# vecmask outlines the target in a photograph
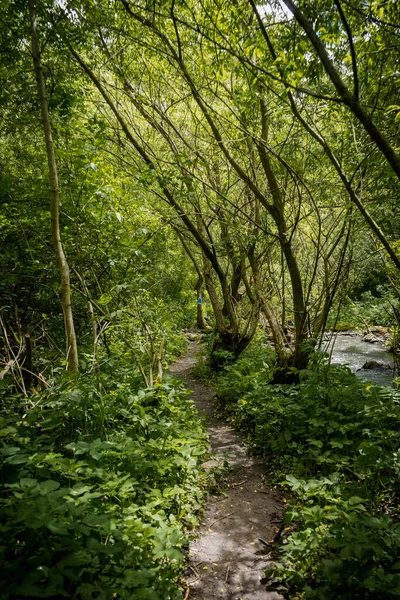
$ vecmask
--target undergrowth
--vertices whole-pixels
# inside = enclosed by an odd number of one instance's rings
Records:
[[[159,600],[177,599],[183,597],[176,582],[181,569],[187,529],[197,524],[196,513],[202,503],[203,483],[199,467],[206,450],[205,434],[184,386],[173,379],[143,390],[130,362],[111,357],[98,374],[82,374],[72,381],[59,375],[51,387],[28,399],[9,394],[4,396],[0,416],[1,497],[0,552],[2,568],[0,595],[2,600],[18,598],[57,598]]]
[[[278,561],[266,574],[272,589],[277,584],[284,585],[288,597],[325,600],[382,600],[400,596],[400,528],[398,507],[400,464],[399,438],[400,424],[400,393],[391,389],[373,387],[360,381],[345,367],[335,365],[328,368],[322,356],[318,356],[311,367],[301,373],[299,385],[273,385],[269,383],[272,371],[261,357],[266,354],[259,349],[259,361],[244,353],[235,365],[228,366],[217,382],[220,409],[229,414],[238,427],[246,432],[255,451],[267,454],[274,469],[274,476],[283,488],[291,491],[288,509],[285,514],[286,532],[280,544]],[[260,371],[260,360],[264,365]]]

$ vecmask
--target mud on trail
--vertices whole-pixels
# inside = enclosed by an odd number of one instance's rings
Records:
[[[271,541],[275,535],[282,517],[282,508],[277,497],[265,483],[265,462],[248,455],[243,439],[226,421],[214,415],[214,392],[203,383],[194,379],[189,373],[196,363],[196,355],[200,348],[195,342],[190,342],[187,354],[177,361],[170,370],[174,376],[181,378],[192,392],[192,396],[200,415],[205,415],[207,422],[207,427],[213,460],[228,461],[230,468],[222,494],[208,499],[198,533],[198,538],[190,543],[186,580],[189,587],[184,600],[282,600],[283,596],[274,591],[267,591],[260,581],[271,562],[268,557],[268,548],[258,540]]]

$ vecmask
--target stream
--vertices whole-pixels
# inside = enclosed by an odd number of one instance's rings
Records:
[[[392,386],[394,360],[393,355],[387,352],[384,343],[378,342],[370,343],[363,340],[361,334],[351,333],[340,333],[327,339],[324,350],[329,353],[334,343],[332,358],[332,364],[338,364],[347,365],[358,377],[364,381],[369,381],[376,385],[385,386]],[[361,369],[367,361],[376,361],[390,365],[391,369]]]

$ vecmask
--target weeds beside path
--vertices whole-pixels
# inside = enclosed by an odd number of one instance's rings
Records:
[[[266,569],[271,565],[267,548],[259,540],[269,541],[273,538],[282,515],[282,510],[277,497],[266,485],[264,461],[248,456],[242,437],[224,420],[214,415],[213,391],[205,384],[193,378],[190,373],[196,362],[196,355],[199,349],[195,342],[190,342],[188,352],[170,369],[175,376],[181,378],[193,393],[193,399],[200,414],[206,417],[212,457],[223,465],[225,460],[230,465],[222,495],[211,496],[207,504],[197,539],[190,543],[187,579],[190,600],[279,600],[283,597],[278,592],[268,592],[260,582]]]

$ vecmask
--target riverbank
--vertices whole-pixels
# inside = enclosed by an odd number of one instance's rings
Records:
[[[327,333],[322,349],[330,355],[332,364],[347,365],[362,381],[370,381],[376,385],[391,386],[395,371],[394,358],[393,354],[389,353],[384,337],[377,338],[373,341],[364,334],[353,331],[342,333]],[[377,364],[369,368],[362,368],[368,363],[373,361]]]

